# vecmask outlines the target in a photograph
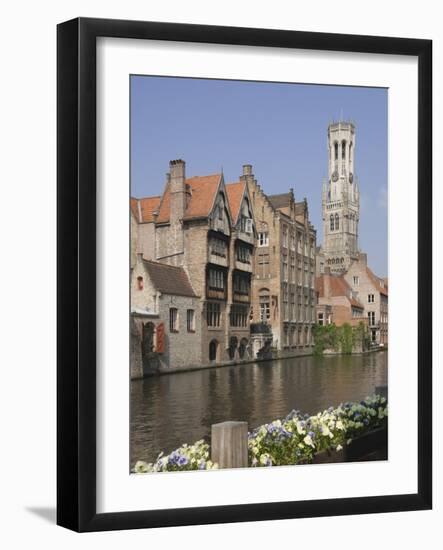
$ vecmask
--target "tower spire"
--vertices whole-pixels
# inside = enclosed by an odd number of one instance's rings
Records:
[[[359,194],[354,176],[355,127],[353,123],[343,120],[343,109],[340,113],[340,121],[328,124],[328,177],[327,182],[323,184],[322,195],[323,241],[323,251],[326,261],[332,272],[340,273],[346,270],[352,260],[358,253]]]

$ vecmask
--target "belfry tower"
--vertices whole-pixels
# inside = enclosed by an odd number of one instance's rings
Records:
[[[353,122],[332,122],[328,127],[328,179],[323,182],[322,199],[323,239],[322,249],[324,265],[330,267],[331,273],[340,273],[347,270],[352,260],[358,258],[359,191],[354,169],[355,129]]]

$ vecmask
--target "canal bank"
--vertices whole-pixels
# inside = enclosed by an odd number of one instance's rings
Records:
[[[175,374],[224,367],[229,367],[243,365],[273,361],[277,360],[292,359],[303,357],[316,356],[311,346],[309,349],[286,353],[280,353],[271,358],[253,358],[242,360],[221,362],[219,363],[212,363],[201,365],[192,365],[184,367],[180,367],[176,368],[172,367],[159,367],[158,369],[146,372],[143,377],[134,377],[133,380],[137,380],[154,376]],[[351,355],[356,356],[380,352],[387,352],[388,348],[386,347],[378,347],[373,349],[346,354],[339,352],[330,351],[324,352],[323,356],[338,356]]]
[[[253,427],[287,415],[290,410],[295,409],[311,414],[346,401],[358,401],[375,392],[377,386],[387,385],[387,352],[380,351],[360,355],[319,357],[308,355],[276,360],[244,363],[217,368],[198,369],[193,371],[172,373],[168,376],[157,376],[131,382],[131,452],[132,462],[139,459],[153,461],[160,451],[169,452],[183,444],[209,437],[212,424],[229,420],[247,421],[249,426]]]

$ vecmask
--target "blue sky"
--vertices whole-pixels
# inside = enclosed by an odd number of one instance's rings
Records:
[[[368,252],[368,263],[379,276],[387,276],[387,115],[388,93],[387,89],[283,83],[269,83],[143,76],[131,76],[131,194],[136,197],[161,194],[170,159],[184,158],[188,176],[216,173],[223,169],[226,183],[238,180],[243,164],[252,164],[254,175],[266,193],[282,193],[293,187],[297,201],[307,197],[311,220],[317,230],[317,242],[322,243],[321,206],[322,179],[327,176],[327,126],[331,120],[352,120],[356,127],[355,172],[359,182],[361,196],[359,249]]]

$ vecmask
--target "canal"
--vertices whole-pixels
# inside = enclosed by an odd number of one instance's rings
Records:
[[[373,393],[376,386],[387,385],[387,351],[362,355],[321,357],[302,357],[224,367],[153,377],[131,382],[131,465],[138,460],[153,461],[161,450],[167,454],[184,443],[191,444],[198,440],[209,436],[212,424],[229,420],[247,421],[250,428],[284,417],[294,408],[312,414],[345,401],[360,400]]]

